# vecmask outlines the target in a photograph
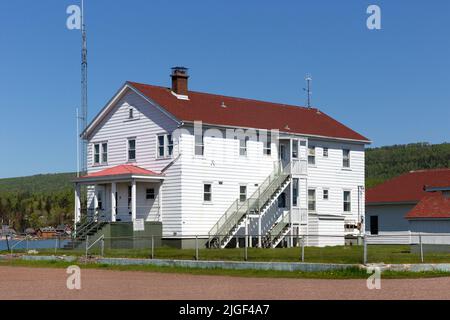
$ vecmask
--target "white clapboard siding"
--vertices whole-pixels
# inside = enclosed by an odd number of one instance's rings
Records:
[[[250,196],[257,188],[256,184],[261,184],[273,170],[277,155],[273,147],[272,156],[263,156],[262,142],[248,141],[248,156],[239,156],[239,140],[210,137],[205,137],[204,141],[205,147],[205,155],[201,157],[194,155],[194,135],[183,134],[182,139],[182,189],[183,235],[197,235],[202,236],[207,235],[210,229],[239,196],[239,186],[244,183],[247,187],[247,195]],[[212,183],[212,203],[203,203],[203,183]]]
[[[354,143],[331,142],[324,140],[313,140],[309,139],[309,146],[316,146],[316,165],[308,165],[308,189],[316,189],[316,210],[319,215],[341,215],[345,217],[345,221],[358,223],[358,200],[359,202],[359,213],[360,217],[364,217],[364,193],[358,197],[358,186],[365,186],[365,173],[364,168],[365,164],[364,145]],[[351,212],[348,213],[343,210],[343,191],[351,191]],[[343,156],[343,149],[350,149],[350,169],[343,168],[342,162]],[[329,200],[323,200],[323,189],[329,189]],[[323,157],[323,148],[328,146],[328,157]]]
[[[178,156],[178,141],[174,141],[174,156],[167,159],[157,159],[157,134],[170,134],[178,127],[176,122],[144,99],[130,90],[120,99],[105,118],[95,129],[88,139],[88,172],[91,173],[127,163],[127,138],[136,137],[136,162],[130,163],[158,173]],[[177,161],[165,172],[166,178],[163,188],[162,201],[163,231],[164,235],[171,235],[181,233],[181,195],[180,188],[181,174],[180,165]],[[93,143],[108,142],[108,165],[94,166],[93,161]],[[123,207],[127,206],[127,185],[118,186],[119,200],[118,206]],[[140,186],[138,182],[137,189],[137,206],[142,205],[140,198],[145,196],[145,186]],[[89,187],[89,202],[92,209],[93,189]],[[128,120],[130,107],[134,109],[134,120]],[[150,220],[156,216],[152,214],[146,218]],[[137,216],[145,217],[143,211],[139,216],[139,207]]]

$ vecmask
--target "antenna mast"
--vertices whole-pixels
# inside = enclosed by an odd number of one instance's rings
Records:
[[[310,108],[311,108],[311,94],[312,96],[311,88],[311,84],[312,80],[311,76],[307,75],[305,79],[307,84],[307,88],[305,89],[304,89],[307,93],[307,107]]]
[[[87,44],[86,29],[84,19],[84,0],[81,0],[81,32],[82,36],[81,77],[81,113],[80,117],[81,131],[82,133],[87,128],[88,106],[88,89],[87,85],[88,79],[87,49]],[[87,142],[84,138],[80,138],[81,151],[80,158],[81,171],[84,175],[87,171]]]

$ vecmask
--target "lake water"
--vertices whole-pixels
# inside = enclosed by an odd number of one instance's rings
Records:
[[[14,250],[21,250],[26,249],[30,250],[39,249],[50,249],[55,248],[56,244],[56,240],[54,239],[46,239],[44,240],[28,240],[28,244],[27,245],[27,241],[22,241],[24,242],[19,243],[20,240],[9,240],[9,242],[10,248],[17,243],[18,243],[14,248]],[[8,249],[6,240],[0,240],[0,251],[3,251]],[[61,248],[70,241],[68,240],[58,240],[58,244],[59,248]]]

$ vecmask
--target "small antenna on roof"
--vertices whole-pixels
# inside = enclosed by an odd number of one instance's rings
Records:
[[[308,87],[302,89],[307,92],[307,107],[310,108],[311,108],[311,96],[312,94],[311,89],[311,85],[312,79],[310,75],[307,75],[305,79],[307,86]]]

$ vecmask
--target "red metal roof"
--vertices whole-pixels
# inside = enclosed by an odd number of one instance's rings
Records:
[[[316,109],[239,98],[189,91],[188,96],[190,100],[182,100],[174,96],[169,88],[131,82],[127,83],[133,87],[165,109],[179,120],[190,122],[201,121],[206,124],[220,125],[271,130],[276,129],[285,132],[355,140],[369,142],[368,138],[361,135],[322,112]]]
[[[437,218],[435,219],[444,218],[450,218],[450,198],[445,197],[441,192],[435,192],[425,195],[421,200],[406,216],[407,219],[422,218]]]
[[[149,170],[144,169],[140,167],[132,165],[120,165],[113,167],[93,173],[87,175],[80,178],[104,177],[108,176],[123,175],[150,175],[154,176],[159,174]]]
[[[450,185],[450,168],[445,168],[443,169],[421,170],[409,172],[389,180],[382,184],[367,190],[366,197],[366,201],[368,204],[373,203],[385,203],[408,202],[419,202],[428,193],[424,190],[424,186],[433,187],[431,186]]]

